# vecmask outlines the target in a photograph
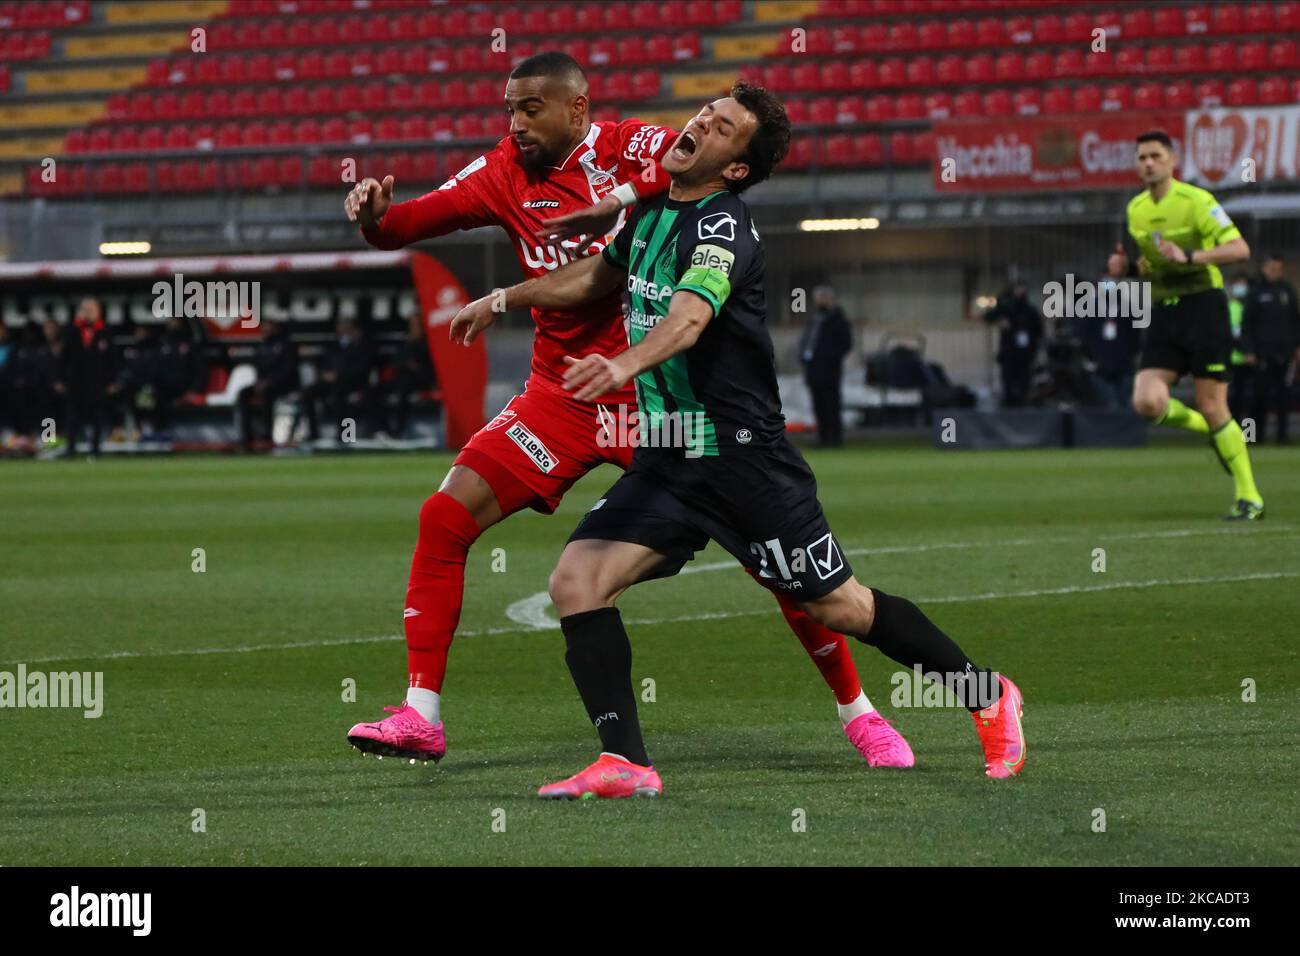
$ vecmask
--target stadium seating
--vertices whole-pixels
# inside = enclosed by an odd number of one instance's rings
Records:
[[[91,156],[125,153],[152,170],[151,150],[204,151],[208,158],[179,156],[144,179],[154,189],[167,182],[188,190],[211,169],[241,169],[244,152],[218,162],[211,153],[331,146],[401,145],[403,162],[434,146],[438,158],[412,167],[427,178],[458,168],[447,160],[454,149],[471,157],[505,131],[499,104],[501,74],[538,49],[563,48],[588,65],[597,116],[641,115],[667,123],[680,122],[699,102],[694,77],[722,69],[750,77],[783,94],[793,122],[825,129],[799,157],[810,168],[926,164],[924,124],[947,117],[1040,115],[1295,102],[1300,45],[1300,0],[1128,5],[1116,0],[829,0],[795,5],[803,19],[780,19],[778,5],[748,9],[740,0],[693,0],[474,4],[457,2],[432,9],[391,0],[233,0],[207,26],[207,54],[173,53],[145,58],[134,88],[107,92],[101,117],[64,133],[64,153]],[[67,3],[0,3],[0,91],[6,90],[17,67],[58,54],[59,37],[73,35],[92,13],[85,0]],[[276,154],[260,176],[223,178],[241,188],[279,188],[290,167]],[[143,191],[139,170],[88,177],[88,188],[111,192]],[[481,42],[503,23],[511,27],[505,51]],[[299,163],[306,181],[322,183],[319,164]],[[1106,53],[1089,52],[1096,28],[1106,31]],[[795,24],[806,29],[806,46],[785,42]],[[144,11],[151,24],[164,14]]]

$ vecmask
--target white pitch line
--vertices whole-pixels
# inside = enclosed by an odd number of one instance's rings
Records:
[[[913,599],[920,604],[961,603],[1026,598],[1193,584],[1216,584],[1274,580],[1300,577],[1300,570],[1211,577],[1137,581],[975,594],[920,597]],[[33,664],[67,661],[108,660],[234,654],[403,641],[403,635],[392,635],[214,648],[198,648],[162,651],[127,651],[93,655],[29,658],[20,663]],[[724,619],[771,614],[770,608],[728,612],[710,612],[664,618],[630,619],[624,623],[639,626]],[[502,634],[533,633],[558,630],[558,623],[543,627],[521,626],[459,631],[458,638]]]

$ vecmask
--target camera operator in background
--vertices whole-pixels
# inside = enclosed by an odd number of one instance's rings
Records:
[[[985,314],[985,321],[997,326],[1000,331],[997,359],[1001,370],[1004,407],[1019,407],[1025,405],[1032,380],[1032,373],[1044,332],[1043,322],[1039,311],[1028,301],[1026,285],[1017,282],[1000,296],[996,305]]]

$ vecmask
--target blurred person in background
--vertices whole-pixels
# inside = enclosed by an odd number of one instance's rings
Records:
[[[1233,275],[1227,288],[1229,313],[1234,344],[1230,359],[1231,377],[1229,384],[1229,406],[1240,414],[1243,410],[1248,410],[1253,400],[1255,365],[1245,360],[1245,355],[1241,348],[1242,328],[1245,300],[1250,290],[1250,281],[1247,272],[1239,270]]]
[[[1003,386],[1003,407],[1019,407],[1024,405],[1032,380],[1032,370],[1045,332],[1040,312],[1028,301],[1026,285],[1017,283],[1001,295],[996,305],[985,316],[986,321],[997,326],[1000,331],[997,359],[1000,367]]]
[[[1099,314],[1096,318],[1082,320],[1081,336],[1084,350],[1092,368],[1096,389],[1106,408],[1126,408],[1130,403],[1135,372],[1137,355],[1141,344],[1140,335],[1131,318],[1105,314],[1105,305],[1116,300],[1111,297],[1110,289],[1116,284],[1115,280],[1104,274],[1097,282],[1101,292],[1098,296]]]
[[[396,438],[405,438],[408,427],[413,396],[436,389],[436,380],[419,315],[412,316],[408,324],[408,336],[392,362],[392,378],[387,384],[388,393],[396,397],[396,412],[389,431]]]
[[[108,423],[111,403],[118,391],[115,357],[107,334],[100,304],[94,297],[86,297],[80,302],[74,321],[64,331],[56,388],[65,398],[66,427],[64,431],[68,442],[68,456],[74,455],[83,430],[89,427],[91,455],[98,455],[103,431]]]
[[[6,446],[10,444],[18,430],[16,420],[18,415],[17,386],[18,349],[15,339],[6,325],[0,320],[0,443]]]
[[[170,439],[174,407],[177,401],[191,394],[200,395],[206,390],[207,370],[203,357],[201,343],[197,341],[186,318],[173,316],[168,319],[158,345],[157,373],[154,382],[155,402],[153,412],[154,438]]]
[[[241,390],[236,399],[242,447],[247,452],[253,451],[255,418],[269,442],[273,440],[272,421],[275,401],[299,388],[300,380],[297,351],[282,323],[263,318],[264,338],[257,348],[254,363],[258,380]]]
[[[1277,442],[1289,442],[1288,423],[1290,407],[1289,376],[1300,355],[1300,311],[1294,286],[1285,279],[1285,263],[1280,255],[1272,254],[1264,261],[1259,278],[1247,295],[1243,310],[1241,348],[1245,362],[1255,367],[1255,399],[1252,410],[1256,425],[1255,440],[1264,441],[1268,416],[1274,412],[1277,417]]]
[[[134,427],[136,433],[130,436],[132,440],[138,440],[145,421],[153,410],[156,399],[154,384],[158,373],[158,357],[156,341],[152,327],[138,322],[134,327],[132,342],[123,350],[119,373],[115,381],[115,396],[126,417],[125,427],[129,432]]]
[[[308,421],[309,440],[316,441],[319,437],[319,405],[323,404],[327,418],[332,422],[331,437],[338,440],[344,419],[350,417],[356,421],[358,429],[364,424],[368,426],[372,413],[372,391],[370,381],[375,359],[369,341],[360,331],[355,321],[349,318],[340,318],[336,324],[336,346],[324,356],[318,367],[319,373],[316,381],[302,391],[303,409]]]
[[[843,443],[842,380],[844,361],[852,346],[852,330],[831,286],[821,285],[814,289],[814,309],[801,338],[800,355],[816,418],[820,447],[840,447]]]

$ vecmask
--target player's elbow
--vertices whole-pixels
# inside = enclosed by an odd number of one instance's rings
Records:
[[[1248,261],[1251,256],[1251,251],[1246,241],[1242,238],[1235,241],[1234,245],[1235,249],[1235,254],[1232,262]]]

